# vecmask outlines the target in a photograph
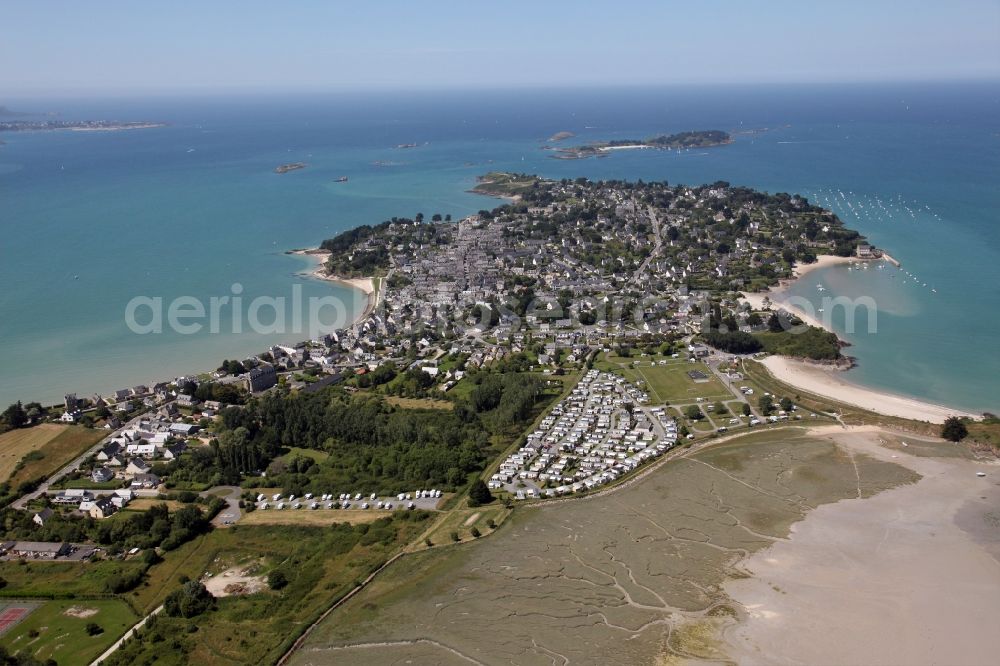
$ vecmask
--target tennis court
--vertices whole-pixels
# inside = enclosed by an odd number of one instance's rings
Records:
[[[3,601],[0,604],[0,636],[4,635],[8,630],[19,623],[41,604],[37,602]]]

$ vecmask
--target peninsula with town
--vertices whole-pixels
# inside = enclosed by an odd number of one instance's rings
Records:
[[[302,253],[316,260],[315,276],[359,288],[369,301],[358,321],[313,339],[274,345],[248,358],[222,360],[218,368],[91,396],[68,393],[61,405],[16,402],[0,414],[0,586],[8,600],[2,649],[65,663],[342,663],[435,662],[457,655],[479,663],[500,663],[507,652],[591,663],[682,658],[712,662],[753,649],[754,642],[726,643],[732,632],[759,628],[752,609],[772,603],[791,618],[810,597],[786,571],[769,573],[793,594],[787,600],[749,582],[745,567],[766,569],[771,548],[796,548],[791,525],[822,520],[865,552],[888,537],[874,524],[850,533],[835,513],[857,501],[890,518],[922,492],[930,516],[951,496],[974,500],[994,491],[975,483],[993,472],[1000,449],[1000,420],[922,403],[861,398],[796,384],[781,368],[850,366],[843,340],[781,304],[780,286],[813,266],[887,261],[886,256],[831,212],[793,194],[762,192],[721,182],[695,186],[494,172],[480,176],[472,190],[501,204],[456,220],[443,213],[399,217],[345,231]],[[946,574],[960,586],[989,564],[973,556],[990,532],[980,520],[988,505],[971,504],[966,532],[945,525],[957,569]],[[894,540],[914,578],[939,569],[916,541]],[[724,144],[728,135],[665,138],[658,146]],[[878,607],[834,611],[883,621]],[[845,576],[883,576],[878,563]],[[519,612],[522,602],[546,616],[542,623]]]

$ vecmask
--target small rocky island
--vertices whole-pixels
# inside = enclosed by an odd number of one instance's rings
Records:
[[[566,131],[560,131],[551,136],[548,140],[550,142],[558,142],[575,136],[574,132]]]
[[[283,174],[288,172],[305,168],[307,163],[299,162],[280,165],[273,170],[277,174]]]
[[[719,130],[704,130],[700,131],[689,131],[666,135],[661,135],[647,139],[629,139],[598,142],[558,149],[551,157],[558,159],[585,159],[591,157],[607,157],[613,150],[634,149],[687,150],[693,148],[706,148],[730,144],[733,140],[729,133]]]

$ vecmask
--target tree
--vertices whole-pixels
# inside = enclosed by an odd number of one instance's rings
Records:
[[[478,538],[482,535],[480,531],[477,527],[473,526],[470,531],[471,536],[474,538]]]
[[[743,403],[742,408],[742,414],[745,416],[750,416],[752,410],[751,409],[750,405],[747,403]]]
[[[86,623],[85,629],[86,633],[90,636],[95,636],[100,634],[104,632],[104,629],[99,625],[93,622]]]
[[[168,616],[189,618],[194,617],[211,608],[214,604],[214,598],[200,581],[188,581],[179,589],[167,596],[164,602],[164,610]]]
[[[7,424],[12,429],[20,428],[28,423],[28,418],[21,401],[19,401],[9,406],[0,416],[0,420]]]
[[[769,395],[762,395],[759,399],[758,403],[759,411],[765,416],[769,415],[774,408],[773,402],[773,398]]]
[[[451,539],[455,542],[458,542],[462,539],[457,531],[452,531],[450,534]]]
[[[785,330],[782,320],[777,313],[772,313],[767,322],[768,330],[772,333],[779,333]]]
[[[477,479],[471,485],[469,493],[469,506],[475,507],[493,502],[494,498],[486,484],[481,479]]]
[[[963,421],[957,417],[952,416],[946,419],[942,427],[941,436],[945,439],[954,442],[960,441],[968,435],[968,431],[967,427]]]
[[[702,419],[704,415],[702,413],[700,409],[697,405],[689,405],[685,410],[685,414],[689,419],[694,420],[698,420]]]
[[[725,333],[717,330],[709,330],[702,334],[706,342],[711,346],[726,352],[736,354],[748,354],[760,351],[763,347],[760,341],[750,334],[735,329]],[[735,322],[729,322],[726,326],[735,325]]]
[[[786,411],[786,412],[791,411],[793,407],[793,403],[790,399],[786,397],[782,397],[779,402],[781,410]]]
[[[287,577],[283,571],[279,569],[273,569],[268,576],[268,586],[273,590],[279,590],[287,586],[288,582]]]

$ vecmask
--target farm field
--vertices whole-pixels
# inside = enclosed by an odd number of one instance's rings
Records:
[[[95,600],[61,600],[45,602],[0,637],[0,645],[10,653],[22,651],[43,662],[50,659],[54,660],[61,666],[87,665],[139,619],[124,601],[113,599]],[[91,622],[101,628],[101,632],[90,636],[85,629]]]
[[[7,479],[13,488],[22,482],[46,476],[56,471],[102,439],[107,433],[101,430],[95,430],[77,426],[70,426],[51,423],[44,423],[33,427],[9,431],[0,436],[0,479]],[[38,451],[17,470],[18,464],[24,456],[34,451]]]
[[[29,452],[38,450],[65,430],[67,426],[49,423],[45,423],[34,427],[12,430],[0,435],[0,479],[9,479],[13,473],[18,462]]]

